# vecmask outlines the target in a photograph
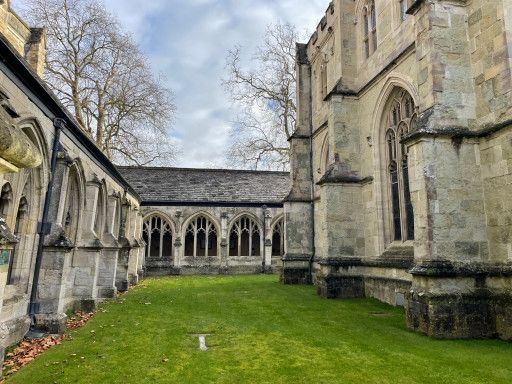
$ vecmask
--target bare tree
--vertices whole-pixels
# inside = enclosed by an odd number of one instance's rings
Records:
[[[231,135],[232,139],[228,154],[228,159],[232,164],[241,163],[252,168],[285,169],[289,168],[289,147],[288,140],[295,130],[296,116],[295,94],[296,90],[295,77],[295,44],[299,37],[296,28],[290,24],[277,23],[268,25],[262,44],[258,47],[252,58],[253,68],[246,70],[242,69],[241,58],[241,47],[236,47],[227,53],[226,68],[228,76],[223,83],[233,102],[242,110],[234,123]]]
[[[129,34],[122,31],[117,19],[108,12],[101,1],[93,0],[29,0],[28,16],[32,22],[47,27],[47,65],[45,79],[63,103],[74,115],[81,128],[89,134],[111,160],[124,164],[165,164],[173,160],[176,152],[167,131],[175,112],[171,91],[162,86],[162,81],[152,74],[149,63]]]

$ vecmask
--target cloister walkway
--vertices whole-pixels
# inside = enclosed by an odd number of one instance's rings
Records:
[[[281,286],[275,276],[236,276],[210,277],[149,278],[114,302],[103,304],[94,319],[81,329],[69,332],[67,341],[42,355],[8,380],[9,384],[86,383],[130,384],[151,383],[314,383],[512,383],[512,343],[490,340],[485,341],[463,340],[434,340],[408,331],[405,327],[403,309],[391,307],[373,300],[328,300],[317,297],[313,286]],[[206,351],[200,349],[198,334],[205,334]]]

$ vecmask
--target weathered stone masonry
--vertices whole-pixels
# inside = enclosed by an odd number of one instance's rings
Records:
[[[115,296],[117,290],[123,290],[137,281],[142,270],[140,199],[118,171],[78,126],[39,77],[44,69],[44,30],[30,29],[10,10],[9,1],[0,3],[0,142],[0,351],[22,339],[31,326],[53,333],[63,332],[67,309],[92,309],[98,301]]]
[[[269,172],[211,169],[196,169],[133,167],[119,167],[120,171],[141,196],[143,220],[142,236],[146,244],[145,253],[145,267],[147,275],[162,274],[217,274],[240,273],[268,273],[280,270],[284,249],[283,200],[290,188],[289,174],[284,172]]]
[[[510,3],[500,0],[470,0],[464,1],[422,0],[405,2],[407,13],[401,7],[402,2],[387,0],[337,0],[332,2],[310,41],[297,49],[298,101],[298,129],[292,140],[292,190],[285,204],[286,234],[283,281],[293,283],[314,280],[320,295],[328,297],[375,297],[392,304],[406,306],[408,327],[436,337],[489,337],[512,338],[512,274],[511,168],[512,164],[510,36]],[[371,19],[365,15],[375,15],[377,46],[365,44],[373,39]]]

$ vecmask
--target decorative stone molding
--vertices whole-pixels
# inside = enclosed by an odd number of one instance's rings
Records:
[[[38,150],[29,138],[25,135],[21,129],[17,128],[14,124],[13,118],[9,115],[5,108],[0,108],[0,158],[18,168],[34,168],[38,166],[42,163],[42,158]]]

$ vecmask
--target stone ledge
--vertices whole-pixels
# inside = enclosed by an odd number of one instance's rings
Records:
[[[283,255],[282,261],[285,262],[292,262],[296,261],[303,262],[310,262],[311,260],[311,255],[297,254],[288,254],[284,256]]]
[[[374,259],[366,259],[349,257],[320,259],[315,260],[316,263],[322,266],[343,267],[347,268],[350,267],[356,267],[360,266],[365,267],[393,268],[410,269],[414,264],[413,257],[407,256],[399,257],[398,255],[393,257],[387,258],[383,257]]]
[[[432,260],[430,261],[424,261],[415,265],[409,272],[414,276],[437,277],[483,277],[487,276],[502,277],[512,277],[512,263],[502,264],[472,263],[456,263],[444,260]]]

